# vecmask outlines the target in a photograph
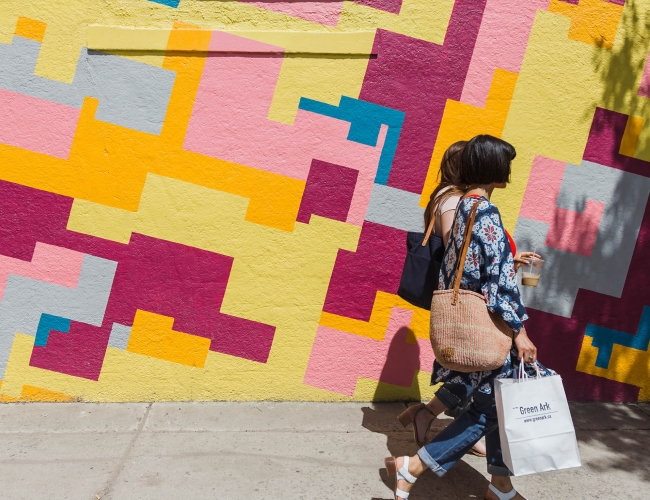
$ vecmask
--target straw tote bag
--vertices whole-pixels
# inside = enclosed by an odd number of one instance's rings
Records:
[[[466,226],[461,253],[457,262],[455,283],[453,289],[434,291],[431,307],[430,338],[434,353],[439,363],[445,368],[466,373],[491,370],[499,368],[503,365],[511,349],[513,332],[503,320],[490,312],[487,308],[484,296],[479,293],[460,289],[460,283],[477,209],[480,201],[472,206]]]

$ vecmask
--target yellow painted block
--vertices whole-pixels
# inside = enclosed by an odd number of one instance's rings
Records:
[[[454,0],[403,0],[401,6],[399,14],[394,14],[346,0],[344,4],[337,28],[347,30],[357,29],[370,26],[439,44],[443,43],[447,28],[454,4]]]
[[[11,397],[0,393],[0,403],[9,403],[18,402],[21,400],[18,398]],[[0,391],[1,393],[2,385],[2,381],[0,381]]]
[[[38,42],[42,42],[45,35],[47,24],[43,22],[23,17],[19,17],[16,25],[15,34],[17,36],[34,40]]]
[[[580,0],[577,5],[567,3],[560,0],[551,0],[548,11],[570,17],[571,25],[568,38],[608,49],[612,49],[618,26],[624,7],[604,0]]]
[[[70,402],[78,400],[75,397],[62,393],[24,384],[21,394],[20,400],[26,402]]]
[[[430,386],[431,374],[423,371],[417,370],[411,387],[404,387],[377,381],[372,379],[362,378],[358,379],[354,394],[351,399],[355,401],[367,402],[376,401],[430,401],[434,396],[436,391],[442,384],[434,386]]]
[[[210,339],[172,330],[174,318],[168,317],[137,309],[127,347],[128,351],[172,362],[200,368],[204,366],[211,342]]]
[[[639,401],[650,401],[650,352],[638,350],[615,344],[614,343],[608,369],[598,368],[595,364],[599,349],[592,346],[593,338],[585,336],[582,345],[576,368],[577,371],[640,387]]]
[[[282,123],[293,124],[301,96],[338,106],[342,95],[358,99],[369,61],[368,57],[357,57],[330,55],[324,55],[320,57],[293,55],[284,58],[271,106],[269,111],[268,118]]]
[[[489,134],[497,137],[501,136],[508,114],[518,75],[505,70],[496,69],[484,109],[475,106],[452,100],[447,101],[420,201],[421,207],[426,207],[431,193],[439,183],[438,174],[443,154],[450,145],[461,140],[468,140],[479,134]]]
[[[644,119],[632,116],[629,116],[627,121],[626,126],[619,150],[620,154],[632,157],[634,158],[637,147],[644,122]]]
[[[87,41],[86,45],[89,50],[110,51],[166,51],[171,29],[154,29],[106,26],[96,25],[87,27]],[[183,50],[201,50],[197,47],[190,47]]]
[[[383,340],[387,329],[391,311],[393,307],[397,307],[413,311],[412,321],[409,326],[415,337],[429,339],[430,312],[412,305],[396,295],[378,291],[373,306],[370,319],[368,322],[324,312],[322,312],[319,325],[377,340]]]

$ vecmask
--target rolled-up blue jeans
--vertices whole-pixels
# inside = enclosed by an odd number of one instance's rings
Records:
[[[449,409],[445,413],[451,417],[456,418],[470,406],[473,392],[473,388],[470,386],[463,383],[450,383],[446,382],[440,387],[436,393],[436,397]]]
[[[418,450],[418,454],[423,463],[429,467],[436,474],[441,477],[459,460],[466,454],[481,437],[486,436],[486,442],[488,469],[489,474],[500,476],[509,476],[510,472],[503,462],[499,434],[494,389],[491,394],[485,394],[476,390],[472,391],[473,401],[461,415],[442,431],[428,444]],[[468,390],[473,390],[468,386]]]

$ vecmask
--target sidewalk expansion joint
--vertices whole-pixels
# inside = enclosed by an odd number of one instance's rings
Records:
[[[141,434],[150,412],[153,403],[149,403],[147,406],[134,434],[125,451],[121,457],[114,471],[109,477],[105,486],[95,497],[98,499],[108,497],[112,492],[120,475],[125,467],[130,454]]]

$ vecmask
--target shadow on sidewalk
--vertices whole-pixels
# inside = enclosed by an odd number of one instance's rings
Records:
[[[463,461],[459,461],[443,478],[439,478],[430,471],[426,471],[418,480],[409,498],[415,500],[419,499],[438,498],[449,500],[465,500],[469,498],[483,498],[489,483],[482,474]],[[378,403],[362,408],[363,415],[362,426],[372,432],[384,434],[386,438],[387,451],[386,456],[414,455],[418,448],[414,440],[411,425],[405,430],[397,419],[397,415],[404,410],[408,403]],[[406,358],[399,344],[404,342],[404,335],[396,335],[389,348],[386,361],[379,380],[390,380],[395,378],[395,370],[402,370],[411,374],[419,365],[419,350],[411,349],[410,355]],[[377,457],[378,473],[387,488],[384,499],[393,499],[392,490],[392,479],[387,476],[382,457]],[[429,434],[430,439],[453,420],[446,418],[442,418],[434,421]],[[379,384],[374,396],[374,400],[386,400],[390,393],[385,385]],[[421,392],[416,380],[411,392],[413,399],[418,402]],[[372,500],[384,500],[376,498]]]

